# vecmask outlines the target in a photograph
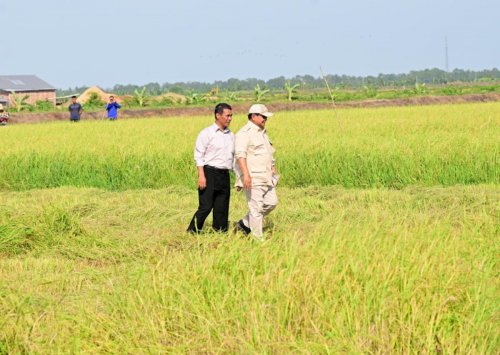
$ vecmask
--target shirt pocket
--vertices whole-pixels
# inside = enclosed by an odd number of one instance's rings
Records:
[[[267,149],[263,140],[257,140],[249,147],[250,153],[252,153],[256,156],[263,155],[267,154]]]

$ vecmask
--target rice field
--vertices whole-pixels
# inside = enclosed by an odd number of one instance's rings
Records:
[[[197,204],[195,167],[192,161],[192,147],[198,131],[213,121],[210,117],[140,119],[106,122],[57,123],[9,126],[0,129],[0,319],[0,353],[291,353],[499,353],[499,299],[500,143],[500,103],[484,104],[320,111],[278,112],[268,123],[268,131],[277,151],[277,163],[281,176],[278,192],[280,203],[266,221],[268,240],[261,245],[232,231],[227,235],[209,232],[197,237],[184,233]],[[243,195],[233,192],[229,219],[234,223],[246,212]],[[235,131],[246,123],[245,114],[236,114],[231,127]]]
[[[500,105],[496,103],[481,104],[347,110],[283,112],[269,120],[268,129],[277,151],[277,165],[283,176],[282,185],[289,187],[316,185],[325,186],[336,185],[359,188],[378,187],[399,188],[410,185],[433,186],[451,186],[457,184],[499,183],[500,179],[499,168]],[[4,190],[22,190],[63,186],[92,187],[115,190],[177,186],[193,187],[195,170],[192,155],[194,141],[199,131],[212,122],[210,117],[184,117],[176,119],[139,119],[114,122],[102,121],[89,121],[71,125],[67,122],[33,125],[22,125],[7,127],[0,132],[2,151],[0,158],[0,188]],[[234,132],[246,122],[245,114],[235,115],[232,127]]]

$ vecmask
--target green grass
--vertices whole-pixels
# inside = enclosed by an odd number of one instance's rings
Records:
[[[334,88],[335,102],[340,103],[350,101],[355,101],[377,99],[383,99],[387,100],[398,99],[403,99],[415,97],[438,96],[457,96],[469,94],[479,94],[500,93],[500,85],[493,83],[490,85],[477,85],[472,84],[466,85],[425,85],[419,84],[419,86],[411,85],[404,87],[393,87],[395,88],[373,86],[368,84],[365,88],[348,89]],[[296,97],[298,102],[329,102],[331,98],[326,88],[320,89],[304,89],[298,88]],[[271,103],[279,101],[286,102],[287,93],[285,91],[279,92],[273,90],[270,94],[266,95],[264,101]],[[241,93],[240,96],[246,96],[248,101],[251,96],[247,94]]]
[[[83,352],[87,353],[162,352],[336,352],[495,353],[499,346],[498,327],[498,188],[491,186],[466,187],[351,190],[335,187],[280,188],[279,195],[282,202],[268,222],[271,239],[264,244],[252,242],[232,233],[227,236],[209,233],[199,237],[188,236],[183,232],[196,206],[196,198],[193,190],[182,187],[159,190],[112,192],[95,189],[60,188],[25,192],[1,192],[0,225],[0,347],[4,352],[21,353]],[[233,194],[231,219],[236,221],[245,211],[242,194]]]
[[[316,185],[340,185],[346,187],[366,188],[383,186],[397,188],[412,185],[431,186],[440,185],[500,183],[500,146],[497,139],[500,134],[500,103],[436,106],[325,111],[278,112],[268,123],[270,135],[277,149],[277,165],[283,177],[282,184],[289,187]],[[0,157],[0,190],[19,190],[65,186],[90,187],[119,190],[176,186],[195,187],[192,149],[196,136],[201,129],[211,123],[210,117],[139,120],[127,120],[115,122],[82,122],[77,125],[63,122],[39,125],[6,127],[0,131],[0,143],[3,151]],[[239,112],[232,125],[234,131],[246,123],[246,117]]]

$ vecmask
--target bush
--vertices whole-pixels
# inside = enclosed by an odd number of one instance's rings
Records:
[[[89,98],[85,104],[83,105],[85,109],[92,108],[102,108],[105,104],[105,103],[99,95],[95,92],[91,92]]]
[[[44,112],[48,111],[52,111],[54,108],[55,107],[54,104],[46,99],[47,100],[37,100],[34,106],[34,110],[39,111],[44,111]]]
[[[166,97],[163,97],[159,100],[153,100],[151,104],[151,106],[155,107],[159,107],[172,106],[176,104],[177,103],[173,98],[165,96]]]
[[[378,90],[376,87],[370,86],[365,85],[363,88],[363,92],[366,98],[375,98],[377,95]]]
[[[447,95],[458,95],[463,93],[463,89],[462,87],[454,86],[448,86],[441,89],[442,94]]]

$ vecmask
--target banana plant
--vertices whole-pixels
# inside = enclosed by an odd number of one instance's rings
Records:
[[[149,101],[149,96],[147,92],[146,91],[146,87],[144,86],[140,91],[137,89],[134,90],[134,99],[136,103],[137,103],[139,107],[146,107]]]
[[[254,89],[255,101],[255,102],[259,103],[262,100],[263,96],[269,92],[271,91],[269,89],[261,88],[259,84],[257,84]]]
[[[236,101],[240,100],[240,99],[235,92],[225,91],[223,94],[223,96],[226,100],[231,101]]]
[[[199,104],[205,101],[206,99],[206,97],[195,92],[191,92],[187,97],[186,95],[187,103],[190,104]]]
[[[287,91],[288,97],[288,101],[292,101],[294,96],[295,93],[296,95],[296,89],[301,85],[298,83],[294,85],[291,85],[290,81],[287,81],[284,86],[286,91]]]
[[[415,84],[414,93],[422,95],[427,93],[427,89],[425,83],[419,84],[417,81]]]
[[[23,96],[18,94],[14,91],[12,91],[11,96],[11,101],[12,105],[17,112],[20,112],[29,108],[29,104],[25,101],[29,98],[28,94]]]

